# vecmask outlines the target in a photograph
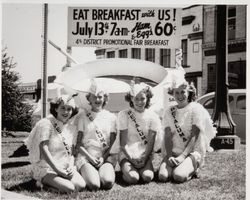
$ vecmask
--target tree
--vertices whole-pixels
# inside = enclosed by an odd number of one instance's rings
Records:
[[[6,128],[6,130],[13,131],[30,131],[31,127],[31,116],[32,106],[27,104],[23,102],[23,97],[18,87],[20,78],[18,72],[12,70],[16,67],[17,63],[13,62],[13,58],[7,55],[7,48],[2,49],[2,128]]]

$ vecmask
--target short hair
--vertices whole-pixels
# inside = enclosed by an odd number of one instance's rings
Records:
[[[55,102],[50,102],[50,113],[56,118],[57,118],[57,114],[56,110],[63,101],[64,103],[63,99],[60,99],[60,98]],[[79,110],[78,107],[72,107],[71,105],[72,111],[72,113],[70,117],[71,118],[77,114]]]
[[[145,108],[149,108],[151,104],[151,103],[150,101],[153,96],[153,94],[150,88],[150,87],[147,86],[146,88],[142,90],[143,94],[144,92],[145,94],[147,98],[147,99],[146,103]],[[129,102],[130,107],[133,108],[134,108],[134,105],[132,101],[132,97],[133,97],[129,91],[125,96],[125,100],[128,102]]]
[[[108,93],[104,93],[103,95],[104,97],[104,101],[102,105],[102,109],[103,108],[107,105],[109,98],[109,94]],[[86,98],[88,101],[90,105],[90,100],[89,99],[91,94],[93,95],[95,94],[90,93],[89,92],[86,96]]]
[[[197,97],[196,93],[196,89],[193,83],[190,84],[186,82],[182,84],[187,86],[188,95],[187,99],[189,103],[195,101],[196,101]],[[168,94],[173,95],[174,93],[174,88],[168,88]]]

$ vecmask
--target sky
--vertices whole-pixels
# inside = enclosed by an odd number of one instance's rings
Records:
[[[17,63],[17,67],[15,69],[19,74],[23,83],[31,82],[35,82],[41,77],[42,65],[42,15],[43,5],[39,3],[40,4],[22,3],[20,4],[14,3],[9,4],[5,3],[2,6],[2,47],[7,47],[7,52],[10,57],[13,57],[13,61]],[[66,52],[67,40],[67,10],[68,4],[49,4],[48,9],[48,39],[52,41]],[[47,75],[56,75],[61,72],[62,67],[66,64],[66,57],[59,51],[48,43]],[[96,47],[72,47],[72,57],[80,63],[84,63],[96,59],[95,51]]]

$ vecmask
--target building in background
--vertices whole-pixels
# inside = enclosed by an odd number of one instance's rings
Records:
[[[25,100],[29,100],[31,101],[34,100],[35,102],[36,98],[36,92],[37,86],[36,82],[31,82],[29,83],[21,83],[19,86],[20,91],[23,96],[24,101]]]
[[[227,15],[228,37],[228,57],[227,55],[228,63],[228,76],[229,88],[246,88],[246,5],[228,5]],[[204,30],[203,53],[203,59],[202,94],[209,93],[207,92],[215,91],[216,85],[216,35],[216,6],[208,5],[204,7]]]
[[[34,102],[34,103],[38,102],[41,97],[41,89],[42,91],[41,84],[41,79],[38,79],[37,82],[25,83],[21,83],[19,86],[20,91],[23,96],[23,100],[29,102]],[[48,83],[52,83],[56,78],[56,76],[49,76],[48,79]]]
[[[182,65],[186,72],[186,78],[188,82],[193,82],[195,86],[197,89],[197,94],[200,96],[202,93],[202,52],[203,30],[203,6],[199,5],[200,6],[196,5],[197,6],[192,6],[184,8],[183,7],[182,14],[182,40],[181,42],[182,46],[181,46],[183,54],[183,58]]]
[[[216,61],[215,53],[216,43],[216,28],[216,5],[193,5],[182,9],[182,22],[181,45],[183,56],[182,65],[186,72],[186,78],[189,82],[193,82],[197,89],[198,96],[201,96],[211,91],[215,91],[216,77],[215,63]],[[229,81],[230,88],[246,88],[246,5],[228,5],[228,59]],[[104,58],[129,58],[146,60],[160,64],[165,68],[170,68],[175,66],[175,49],[143,48],[97,48],[96,52],[97,59]]]

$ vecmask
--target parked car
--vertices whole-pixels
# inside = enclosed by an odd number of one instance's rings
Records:
[[[228,93],[229,97],[229,104],[231,115],[233,120],[236,125],[236,135],[241,138],[241,143],[246,143],[246,89],[230,89]],[[211,92],[211,93],[206,94],[197,99],[197,101],[205,107],[211,115],[212,115],[215,103],[215,92]]]

